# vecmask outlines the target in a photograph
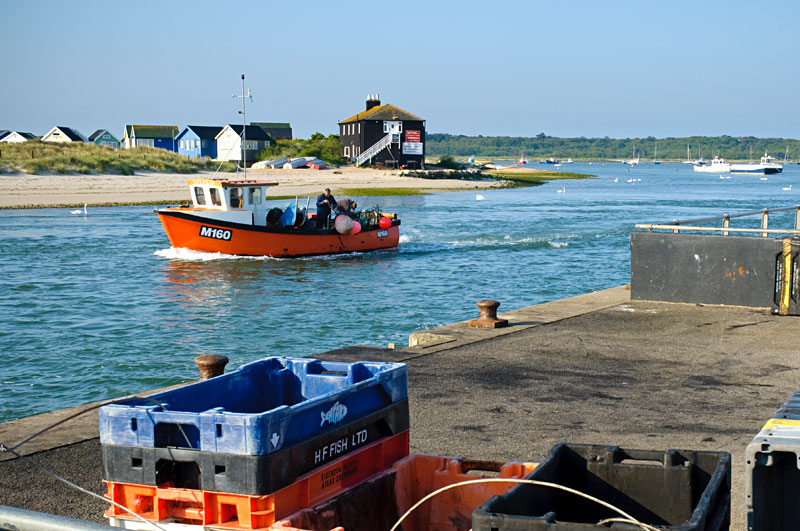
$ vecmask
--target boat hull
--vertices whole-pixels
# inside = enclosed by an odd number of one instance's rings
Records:
[[[319,231],[313,229],[271,228],[217,220],[191,214],[191,210],[158,210],[159,218],[172,246],[176,248],[186,248],[199,251],[228,254],[232,255],[286,257],[362,252],[397,247],[399,240],[399,220],[395,220],[388,229],[365,230],[355,235],[340,235],[335,230]]]
[[[731,166],[728,164],[717,164],[719,165],[701,166],[694,166],[694,171],[700,173],[727,173],[731,171]]]
[[[777,174],[782,172],[782,167],[771,167],[759,165],[732,165],[731,172],[737,174],[755,174],[764,175]]]

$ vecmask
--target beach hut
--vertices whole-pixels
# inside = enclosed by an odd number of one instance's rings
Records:
[[[88,140],[76,129],[64,126],[55,126],[42,137],[42,142],[64,143],[79,142],[83,143]]]
[[[191,158],[207,157],[213,159],[217,158],[217,148],[216,135],[222,130],[222,126],[201,126],[189,125],[183,129],[176,139],[178,146],[178,153]]]
[[[241,161],[242,157],[242,147],[243,125],[238,125],[228,124],[219,132],[215,138],[217,142],[217,159],[228,161]],[[246,164],[249,164],[256,160],[258,153],[266,147],[270,145],[270,136],[261,128],[254,125],[249,125],[244,129],[245,145],[245,154]]]
[[[20,143],[36,139],[37,137],[31,133],[27,132],[11,131],[5,136],[0,140],[0,142],[11,143]]]
[[[120,143],[118,139],[106,129],[98,129],[88,137],[88,141],[93,143],[97,145],[105,146],[117,149],[120,147]]]
[[[275,140],[292,140],[292,129],[290,123],[264,122],[251,122],[250,125],[254,125],[260,127]]]
[[[339,122],[341,153],[343,159],[354,162],[358,165],[381,163],[387,166],[398,166],[422,168],[424,163],[425,120],[400,108],[390,104],[381,104],[379,94],[367,96],[365,110]]]
[[[177,151],[177,146],[175,139],[179,132],[179,127],[170,125],[125,125],[124,135],[122,144],[125,149],[137,147],[151,147],[163,149],[171,151]]]

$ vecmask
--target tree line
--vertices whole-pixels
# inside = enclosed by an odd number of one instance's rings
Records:
[[[608,160],[631,159],[635,154],[644,159],[653,159],[657,151],[657,160],[685,160],[687,156],[687,144],[690,148],[692,160],[701,157],[707,160],[716,155],[729,160],[744,160],[757,159],[766,152],[778,159],[800,159],[800,140],[777,138],[767,138],[722,136],[714,137],[702,136],[657,138],[653,137],[616,139],[607,137],[599,138],[570,138],[552,137],[541,133],[533,137],[487,136],[452,135],[445,133],[426,133],[426,155],[433,158],[448,155],[454,157],[476,157],[480,159],[514,159],[524,156],[530,160],[551,158],[581,160]]]

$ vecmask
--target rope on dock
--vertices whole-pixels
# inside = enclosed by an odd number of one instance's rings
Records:
[[[623,520],[614,518],[602,520],[598,525],[605,525],[606,523],[621,522],[627,523],[638,526],[645,531],[660,531],[656,528],[644,523],[640,522],[620,509],[602,500],[568,487],[554,483],[525,479],[499,478],[482,478],[484,479],[469,480],[449,485],[432,492],[421,499],[405,512],[392,527],[389,531],[396,531],[402,522],[413,512],[426,501],[441,493],[451,489],[466,485],[484,483],[500,483],[498,482],[521,484],[527,484],[552,488],[562,490],[577,495],[604,506],[623,516]]]

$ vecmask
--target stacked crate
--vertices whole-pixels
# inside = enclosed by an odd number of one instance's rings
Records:
[[[797,465],[800,461],[800,389],[790,397],[766,423],[760,432],[751,440],[746,449],[746,506],[748,518],[748,531],[783,530],[791,530],[800,529],[800,513],[794,505],[800,497],[800,470]]]
[[[325,362],[311,359],[274,357],[253,362],[227,374],[141,399],[101,407],[102,478],[108,485],[108,498],[148,520],[166,523],[197,524],[223,529],[261,529],[269,527],[276,519],[326,499],[408,455],[408,433],[409,423],[406,368],[405,364],[368,362],[353,363]],[[123,526],[131,515],[113,504],[106,514],[113,524]]]

